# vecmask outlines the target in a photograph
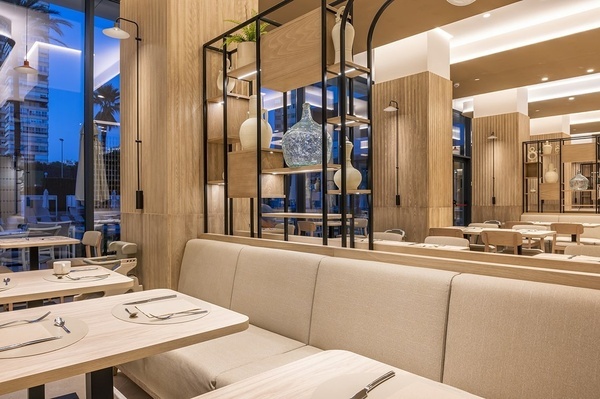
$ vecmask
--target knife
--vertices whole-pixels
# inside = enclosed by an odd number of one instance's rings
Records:
[[[363,399],[367,398],[368,394],[370,391],[389,379],[395,376],[395,372],[393,370],[384,374],[373,381],[359,391],[353,396],[349,399]]]
[[[151,302],[161,300],[173,298],[177,297],[176,293],[171,295],[163,296],[159,297],[151,298],[143,300],[136,301],[124,303],[121,305],[133,305]]]
[[[51,336],[53,337],[48,337],[29,341],[21,343],[17,343],[1,347],[0,348],[0,352],[9,350],[35,344],[54,340],[62,338],[61,336]]]

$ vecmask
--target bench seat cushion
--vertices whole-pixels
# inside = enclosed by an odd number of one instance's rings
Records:
[[[216,379],[216,389],[244,379],[272,369],[285,365],[294,361],[299,360],[317,353],[322,352],[320,349],[310,346],[303,346],[296,349],[261,359],[224,372],[218,375]]]
[[[449,310],[443,382],[486,398],[519,399],[525,398],[530,399],[597,398],[600,390],[600,291],[589,289],[485,276],[462,274],[453,279]]]
[[[339,349],[351,351],[440,382],[442,370],[445,328],[451,280],[457,273],[368,261],[339,258],[325,258],[321,263],[316,287],[310,338],[309,344],[324,350]]]
[[[251,325],[245,331],[160,354],[120,366],[127,376],[131,370],[139,377],[139,372],[143,370],[144,381],[147,389],[155,396],[162,399],[173,399],[190,398],[215,389],[217,385],[217,377],[227,371],[240,368],[249,364],[302,348],[305,344]],[[244,371],[250,376],[254,369],[250,368]]]

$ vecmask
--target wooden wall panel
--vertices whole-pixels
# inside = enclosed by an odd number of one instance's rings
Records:
[[[490,220],[518,220],[523,208],[522,159],[522,142],[529,140],[529,117],[519,113],[512,113],[473,119],[472,130],[472,222],[479,222]],[[495,175],[495,190],[496,204],[492,206],[493,171]],[[493,131],[498,140],[487,140]],[[495,168],[492,166],[495,159]]]
[[[227,0],[216,2],[201,2],[192,0],[121,0],[121,17],[136,21],[140,27],[140,115],[142,188],[144,192],[144,210],[135,210],[136,169],[135,142],[136,97],[135,40],[124,40],[121,44],[122,153],[121,160],[122,202],[122,239],[138,243],[138,258],[145,288],[176,288],[181,257],[186,241],[199,233],[202,219],[202,108],[202,45],[230,27],[225,19],[246,19],[246,9],[257,9],[257,0]],[[134,27],[124,23],[123,29],[133,31]]]
[[[391,228],[403,228],[410,240],[422,240],[427,234],[429,227],[452,225],[452,139],[451,82],[428,72],[418,74],[375,85],[373,91],[373,141],[374,163],[373,173],[374,179],[374,231],[381,231]],[[399,140],[396,141],[395,113],[382,111],[391,100],[397,101],[400,107],[398,117]],[[396,149],[399,157],[399,190],[401,198],[401,206],[395,206],[396,184],[395,175]]]

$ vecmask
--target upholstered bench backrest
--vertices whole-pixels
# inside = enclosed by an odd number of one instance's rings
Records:
[[[194,239],[187,242],[182,261],[178,287],[178,291],[183,293],[212,303],[230,309],[234,278],[239,255],[244,245],[199,239]]]
[[[536,399],[559,398],[598,398],[600,391],[600,291],[581,288],[466,274],[453,278],[448,321],[443,382],[487,398],[519,398]]]
[[[340,349],[349,350],[437,381],[441,379],[446,321],[451,280],[457,273],[375,262],[328,257],[321,261],[316,286],[311,329],[310,344],[322,349]]]
[[[241,251],[236,272],[232,296],[231,309],[249,316],[251,324],[302,342],[308,343],[310,325],[316,276],[320,261],[325,257],[320,255],[266,248],[246,246]]]

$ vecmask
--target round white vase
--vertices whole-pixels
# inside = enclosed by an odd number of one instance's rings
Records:
[[[347,139],[345,143],[346,151],[346,190],[356,190],[360,184],[362,180],[362,175],[358,170],[354,168],[351,162],[351,157],[353,146],[352,142]],[[340,168],[334,175],[334,182],[341,191],[342,176],[342,172]]]
[[[237,46],[237,68],[254,63],[256,59],[256,42],[240,42]]]
[[[257,95],[251,95],[249,102],[249,118],[243,122],[240,128],[239,133],[240,142],[243,150],[255,149],[257,145],[257,123],[260,118],[261,129],[261,148],[269,148],[270,146],[273,134],[272,128],[266,120],[266,110],[262,109],[261,117],[257,118]]]
[[[341,50],[340,39],[340,30],[342,19],[342,14],[346,6],[341,6],[338,10],[336,14],[336,22],[332,30],[332,38],[334,47],[335,55],[335,59],[334,63],[340,63],[340,54]],[[345,61],[349,61],[352,62],[353,60],[352,48],[355,34],[355,30],[353,26],[347,21],[345,25]]]
[[[548,170],[545,172],[544,177],[544,182],[547,183],[554,183],[558,182],[559,178],[557,171],[553,164],[549,164]]]
[[[223,71],[219,69],[219,73],[216,81],[217,87],[221,92],[223,89]],[[233,89],[236,83],[234,79],[227,77],[227,93],[230,93]],[[227,72],[228,73],[231,71],[229,58],[226,60]]]

